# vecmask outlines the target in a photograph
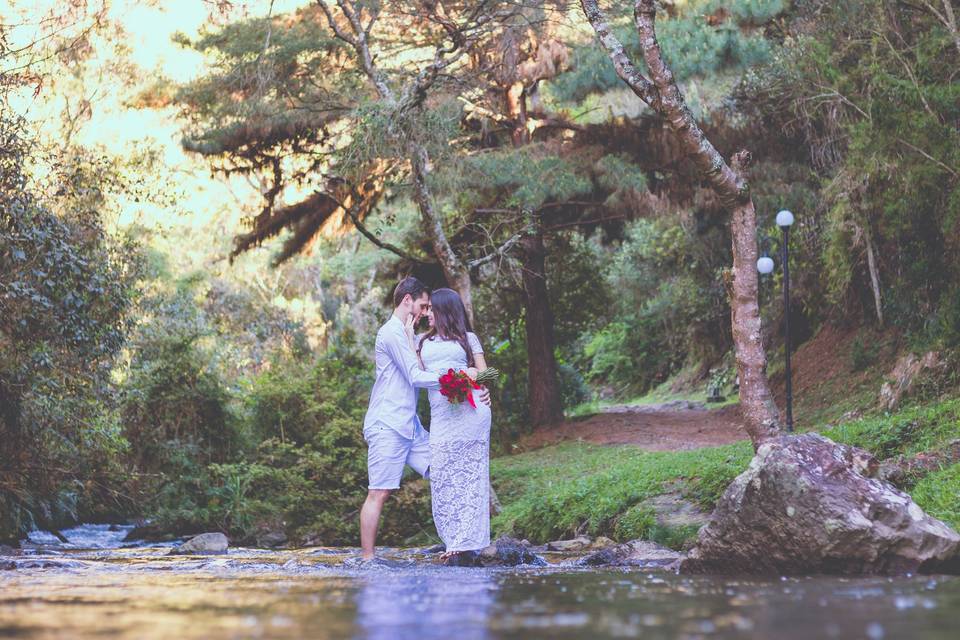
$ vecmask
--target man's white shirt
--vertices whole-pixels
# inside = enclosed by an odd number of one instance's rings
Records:
[[[439,389],[439,375],[421,369],[415,353],[410,346],[401,320],[392,314],[390,318],[377,332],[375,347],[376,376],[364,422],[364,432],[378,424],[389,427],[411,440],[419,423],[416,413],[417,397],[416,388]]]

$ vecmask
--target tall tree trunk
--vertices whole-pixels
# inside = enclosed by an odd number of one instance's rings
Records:
[[[532,221],[536,232],[524,234],[520,241],[522,252],[523,299],[526,316],[525,326],[527,339],[529,411],[533,426],[558,423],[563,420],[563,409],[554,350],[553,318],[547,293],[547,282],[545,268],[546,251],[543,240],[541,220],[537,217]],[[519,149],[532,141],[527,125],[527,94],[523,79],[517,74],[520,62],[519,33],[510,29],[504,36],[501,44],[502,58],[497,78],[503,96],[502,109],[512,126],[511,135],[513,146]]]
[[[434,207],[432,194],[427,183],[427,177],[429,173],[429,161],[426,149],[416,142],[410,144],[410,156],[414,185],[414,196],[420,212],[424,228],[430,240],[433,252],[439,263],[449,286],[461,295],[470,323],[474,324],[472,297],[472,286],[468,268],[457,255],[450,244],[442,225],[441,217]]]
[[[876,263],[873,239],[868,221],[865,221],[863,228],[864,238],[866,246],[868,268],[875,305],[875,308],[879,325],[883,326],[882,302],[878,269]]]
[[[731,215],[731,232],[733,247],[732,327],[738,370],[740,374],[740,397],[745,426],[755,448],[780,433],[780,418],[765,375],[766,360],[761,341],[758,297],[758,277],[755,269],[756,253],[756,214],[744,173],[749,154],[741,151],[734,158],[734,167],[729,166],[700,128],[686,104],[670,69],[665,63],[655,32],[656,0],[635,0],[634,13],[642,54],[650,75],[649,79],[638,70],[611,29],[596,0],[581,0],[581,7],[611,59],[620,78],[647,104],[668,122],[683,147]]]
[[[563,410],[558,381],[557,366],[554,349],[553,319],[549,304],[545,267],[546,252],[542,232],[538,226],[536,231],[521,240],[524,301],[526,312],[525,325],[527,346],[530,417],[533,426],[557,423],[563,419]]]
[[[756,264],[758,257],[756,233],[756,212],[751,198],[734,206],[731,212],[730,224],[733,260],[733,280],[731,289],[731,321],[740,385],[740,399],[741,409],[750,437],[755,446],[779,434],[779,414],[766,378],[766,356],[762,342],[761,321],[758,302],[759,280]],[[742,153],[734,157],[733,162],[738,171],[744,171],[741,163],[745,161]]]

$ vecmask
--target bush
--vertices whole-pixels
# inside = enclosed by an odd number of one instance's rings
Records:
[[[265,533],[284,532],[292,542],[331,545],[355,544],[359,538],[358,511],[367,493],[366,447],[362,437],[362,423],[371,382],[369,362],[346,343],[313,360],[279,357],[246,383],[243,412],[238,417],[227,401],[221,407],[231,423],[222,427],[231,437],[216,460],[205,452],[212,441],[206,436],[172,446],[156,472],[165,478],[151,503],[159,525],[182,533],[213,529],[222,530],[237,542],[256,543]],[[412,539],[426,540],[431,521],[428,483],[406,482],[384,511],[379,540],[385,544],[400,544]],[[197,351],[178,350],[179,370],[196,370]],[[187,410],[198,435],[208,430],[199,413]],[[202,397],[197,387],[179,388],[178,397]],[[210,386],[209,402],[224,398],[219,387]],[[150,371],[163,371],[168,368],[154,361]]]

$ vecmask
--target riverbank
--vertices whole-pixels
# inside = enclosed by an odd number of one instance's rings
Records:
[[[537,542],[573,537],[581,534],[609,537],[620,542],[639,538],[651,540],[678,550],[689,546],[714,505],[731,481],[748,466],[753,451],[748,442],[681,451],[646,451],[634,445],[602,445],[574,440],[492,460],[492,479],[504,509],[494,520],[494,531]],[[960,527],[960,460],[954,459],[956,443],[960,438],[960,397],[949,397],[904,408],[896,413],[873,412],[863,416],[836,419],[811,429],[839,442],[861,447],[873,453],[894,484],[909,492],[923,509],[954,527]],[[914,460],[933,461],[927,465],[913,464]],[[703,412],[703,420],[709,420],[712,412]]]

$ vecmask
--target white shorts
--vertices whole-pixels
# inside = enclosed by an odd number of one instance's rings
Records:
[[[429,442],[429,434],[419,424],[415,429],[413,439],[408,439],[392,428],[382,425],[375,425],[363,434],[368,444],[368,467],[369,489],[398,489],[405,465],[408,465],[425,478],[429,478],[430,453]]]

